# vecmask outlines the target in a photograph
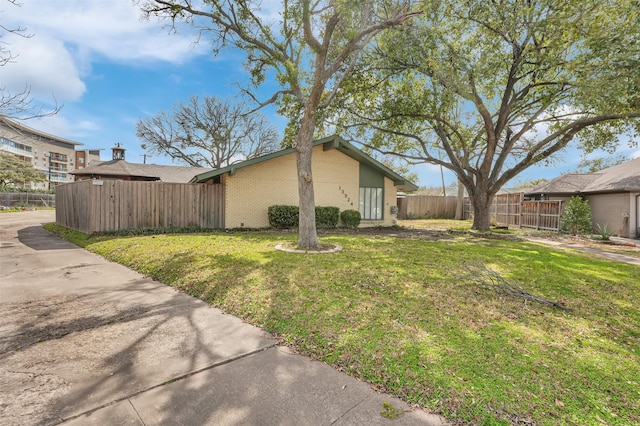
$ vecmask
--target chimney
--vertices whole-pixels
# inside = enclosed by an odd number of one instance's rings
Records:
[[[124,160],[125,158],[125,148],[121,147],[120,143],[116,143],[116,146],[112,148],[112,159],[115,160]]]

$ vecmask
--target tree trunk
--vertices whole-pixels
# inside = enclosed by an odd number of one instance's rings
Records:
[[[306,110],[301,122],[301,127],[296,139],[296,147],[295,147],[298,178],[299,202],[299,240],[298,244],[301,249],[316,249],[321,247],[318,241],[315,216],[315,202],[312,169],[312,161],[313,139],[315,124],[315,115]]]
[[[472,229],[477,230],[485,231],[490,229],[490,212],[493,195],[487,193],[483,191],[479,191],[471,196],[471,200],[474,212],[474,215]]]
[[[460,220],[464,219],[464,187],[461,181],[459,179],[458,181],[457,196],[457,200],[455,216],[455,220]]]

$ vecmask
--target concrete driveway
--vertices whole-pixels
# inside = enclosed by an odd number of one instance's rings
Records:
[[[0,214],[0,413],[0,425],[96,424],[139,425],[173,424],[192,425],[308,425],[412,424],[444,425],[440,417],[411,409],[399,399],[374,392],[369,386],[316,361],[291,353],[268,334],[187,295],[59,239],[42,228],[42,224],[55,221],[54,211]],[[391,403],[399,415],[394,421],[381,416],[384,402]]]

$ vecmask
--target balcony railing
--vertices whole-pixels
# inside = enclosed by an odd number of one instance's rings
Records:
[[[52,182],[66,182],[68,181],[68,177],[66,173],[61,173],[52,171],[49,176],[49,180]]]
[[[50,161],[67,163],[68,159],[67,155],[54,153],[51,153],[49,159],[50,157]]]
[[[26,157],[33,158],[33,154],[32,147],[26,145],[18,144],[12,141],[2,138],[0,138],[0,150],[9,152]]]

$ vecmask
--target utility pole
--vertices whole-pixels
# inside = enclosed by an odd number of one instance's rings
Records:
[[[146,164],[146,161],[147,157],[152,158],[152,156],[148,156],[147,154],[141,154],[142,157],[143,155],[143,164]]]

